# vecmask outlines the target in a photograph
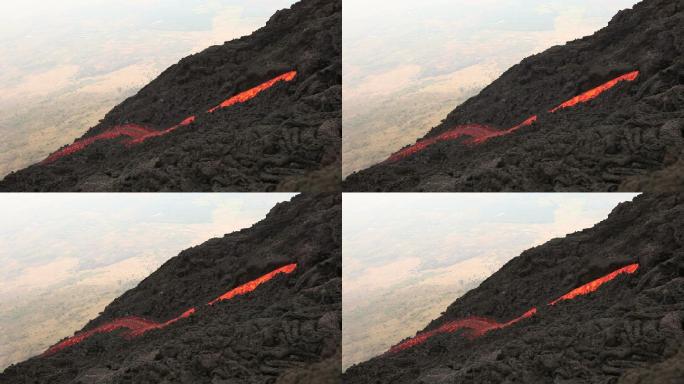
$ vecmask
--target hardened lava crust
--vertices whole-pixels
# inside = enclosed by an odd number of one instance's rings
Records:
[[[343,384],[375,383],[468,384],[501,383],[587,383],[643,384],[650,383],[677,384],[684,378],[684,243],[684,194],[674,194],[645,194],[616,207],[607,219],[591,228],[553,240],[524,252],[509,262],[475,289],[454,301],[439,317],[431,322],[413,338],[402,341],[382,355],[349,368],[343,375]],[[604,284],[590,288],[586,294],[576,294],[578,288],[598,280]],[[488,331],[476,333],[483,325]]]
[[[477,95],[459,106],[417,143],[435,143],[408,156],[393,156],[384,162],[348,176],[343,183],[343,191],[636,191],[675,192],[684,184],[684,0],[644,0],[631,9],[620,11],[607,26],[594,34],[545,51],[527,58],[511,68]],[[552,112],[561,103],[619,77],[637,71],[639,75],[632,81],[623,81],[591,100]],[[481,131],[485,126],[491,138],[485,142],[472,143],[466,137],[448,140],[439,140],[457,127],[474,127]],[[491,135],[493,129],[507,134]],[[524,122],[526,126],[509,130]],[[536,115],[534,122],[525,120]]]
[[[341,117],[341,0],[303,0],[274,14],[265,26],[251,35],[210,48],[181,60],[133,96],[111,110],[97,126],[93,127],[74,143],[79,150],[64,156],[53,156],[44,161],[8,175],[0,183],[0,191],[298,191],[321,192],[340,190]],[[287,73],[297,73],[292,80],[277,82],[253,97],[225,108],[213,109],[225,100],[243,93]],[[107,134],[127,130],[166,132],[132,144],[128,137]]]
[[[137,286],[116,299],[72,338],[85,334],[90,336],[71,344],[55,339],[56,347],[43,354],[7,368],[0,375],[2,384],[49,383],[109,384],[128,383],[279,383],[339,383],[341,359],[341,197],[337,194],[298,195],[289,202],[279,204],[261,221],[246,229],[213,239],[184,251],[172,258]],[[134,335],[125,328],[106,329],[108,324],[123,323],[132,330],[142,323],[162,323],[177,318],[173,323]],[[253,281],[260,281],[259,285],[249,287]],[[195,308],[194,313],[187,313],[188,308]]]

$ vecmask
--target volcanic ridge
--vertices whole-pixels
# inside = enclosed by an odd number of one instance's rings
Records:
[[[458,299],[424,329],[393,346],[384,354],[349,368],[343,375],[343,383],[616,383],[624,384],[651,383],[679,384],[684,376],[684,220],[684,194],[641,194],[633,202],[623,203],[614,209],[607,219],[595,226],[528,250],[512,260],[476,288]]]
[[[343,189],[349,191],[638,191],[674,191],[684,183],[684,1],[645,0],[630,9],[619,12],[606,27],[590,36],[554,47],[524,60],[511,68],[479,94],[459,106],[440,124],[415,143],[396,152],[382,163],[348,176],[343,183]]]
[[[340,370],[341,299],[341,198],[337,194],[298,195],[289,202],[277,204],[265,219],[249,228],[211,240],[182,252],[170,260],[138,285],[109,304],[100,315],[72,336],[58,342],[38,356],[7,368],[0,376],[2,383],[246,383],[338,383]]]
[[[264,26],[251,35],[210,48],[181,60],[133,96],[114,108],[101,121],[73,143],[57,150],[39,163],[9,175],[0,184],[0,191],[329,191],[339,190],[341,130],[341,0],[302,0],[288,9],[278,11]]]

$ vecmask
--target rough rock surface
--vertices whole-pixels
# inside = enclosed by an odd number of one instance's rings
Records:
[[[424,330],[435,329],[445,322],[470,316],[483,316],[503,321],[515,318],[535,305],[540,310],[536,315],[504,329],[490,331],[479,338],[469,340],[459,333],[444,334],[433,337],[422,344],[395,354],[386,354],[349,368],[343,376],[344,383],[605,383],[681,383],[683,378],[684,333],[684,194],[640,195],[632,202],[620,204],[607,219],[593,227],[530,249],[513,259],[474,290],[455,301],[440,317],[429,324]],[[640,263],[639,271],[632,275],[622,275],[600,287],[596,292],[551,306],[542,305],[579,286],[631,263]]]
[[[277,205],[264,220],[247,229],[217,238],[181,252],[134,288],[112,302],[99,317],[91,321],[83,330],[90,329],[118,317],[133,315],[163,322],[196,305],[198,313],[163,329],[150,331],[137,339],[125,340],[115,333],[97,335],[49,357],[36,357],[8,368],[0,376],[1,383],[213,383],[339,383],[341,322],[341,199],[338,194],[299,195],[290,202]],[[210,306],[201,306],[228,290],[291,262],[299,265],[292,275],[279,275],[250,293]]]
[[[343,190],[354,191],[602,191],[628,190],[677,191],[684,183],[684,0],[644,0],[632,9],[619,12],[607,26],[593,35],[552,48],[524,60],[511,68],[479,94],[458,107],[439,125],[426,134],[426,138],[436,136],[455,126],[466,124],[483,124],[503,129],[515,126],[530,116],[538,114],[539,119],[536,124],[476,146],[467,146],[458,140],[438,143],[415,155],[394,163],[376,165],[347,177],[343,185]],[[640,70],[640,77],[634,82],[622,83],[590,102],[551,114],[544,112],[583,92],[633,70]]]
[[[300,191],[330,191],[339,189],[341,133],[341,0],[302,0],[286,10],[278,11],[265,26],[251,35],[210,48],[182,60],[168,69],[138,93],[113,109],[100,123],[85,134],[87,138],[119,125],[134,123],[160,130],[173,126],[189,116],[199,114],[194,124],[129,148],[125,147],[119,139],[99,141],[80,152],[63,158],[52,164],[37,164],[7,176],[0,184],[2,191],[268,191],[277,190]],[[299,72],[292,83],[280,83],[247,102],[209,114],[204,112],[230,97],[291,70]]]

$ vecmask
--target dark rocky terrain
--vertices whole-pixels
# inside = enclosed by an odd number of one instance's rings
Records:
[[[640,195],[632,202],[622,203],[602,222],[593,227],[530,249],[513,259],[479,286],[451,304],[442,315],[427,326],[424,331],[432,330],[449,321],[476,315],[507,322],[536,306],[539,313],[506,328],[493,330],[476,339],[467,339],[461,331],[434,336],[422,344],[396,353],[388,353],[352,367],[343,376],[343,383],[612,383],[628,384],[663,383],[684,383],[684,194],[659,195]],[[639,262],[639,268],[634,275],[621,275],[598,288],[595,292],[550,306],[544,305],[569,291],[622,267]]]
[[[123,339],[119,331],[97,335],[48,357],[36,357],[9,367],[0,376],[2,384],[27,383],[213,383],[338,383],[340,370],[341,304],[341,198],[338,194],[298,195],[291,202],[278,204],[262,221],[249,228],[211,240],[182,252],[170,260],[136,287],[115,300],[83,329],[88,330],[116,318],[133,315],[164,322],[195,305],[198,313],[162,329],[150,331],[132,340]],[[297,269],[290,275],[278,275],[249,293],[211,306],[203,305],[230,289],[289,263],[297,263]]]
[[[453,127],[465,124],[483,124],[501,129],[512,127],[537,113],[538,121],[509,135],[494,138],[480,145],[464,145],[462,140],[443,141],[397,162],[379,164],[349,176],[343,183],[343,190],[356,191],[652,191],[679,191],[684,182],[684,0],[644,0],[632,9],[619,12],[605,28],[590,36],[555,47],[525,59],[511,68],[479,94],[456,108],[441,124],[430,131],[424,138],[435,137]],[[636,81],[622,83],[590,102],[554,113],[544,112],[577,95],[626,73],[637,70],[641,73]]]
[[[133,96],[111,110],[99,124],[88,131],[83,138],[91,137],[119,125],[133,123],[160,130],[173,126],[189,116],[198,114],[195,122],[162,137],[157,137],[131,147],[123,146],[120,139],[101,140],[81,151],[49,164],[37,164],[7,176],[0,184],[1,191],[330,191],[339,189],[341,132],[341,0],[301,0],[289,9],[278,11],[265,26],[251,35],[210,48],[181,60]],[[280,83],[247,102],[210,113],[202,113],[232,96],[294,69],[298,74],[293,82]]]

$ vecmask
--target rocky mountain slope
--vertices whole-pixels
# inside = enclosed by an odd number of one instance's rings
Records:
[[[683,377],[684,304],[684,194],[665,194],[661,195],[640,195],[632,202],[620,204],[607,219],[593,227],[530,249],[513,259],[479,286],[451,304],[442,315],[415,336],[396,345],[383,355],[349,368],[343,376],[343,383],[653,383],[680,383]]]
[[[0,184],[1,191],[268,191],[277,190],[300,191],[326,191],[338,189],[341,139],[341,1],[301,0],[289,9],[278,11],[265,26],[252,34],[185,58],[167,70],[139,92],[110,111],[101,122],[70,146],[56,151],[43,162],[9,175]]]
[[[170,260],[138,285],[115,300],[73,337],[58,342],[42,355],[9,367],[0,376],[1,383],[320,383],[339,382],[341,323],[341,200],[338,194],[298,195],[291,202],[278,204],[265,219],[249,228],[211,240],[182,252]]]
[[[402,149],[382,163],[348,176],[343,184],[344,190],[355,191],[608,191],[676,190],[684,181],[684,0],[644,0],[630,9],[619,12],[605,28],[590,36],[555,47],[525,59],[507,71],[478,95],[459,106],[415,145]]]

